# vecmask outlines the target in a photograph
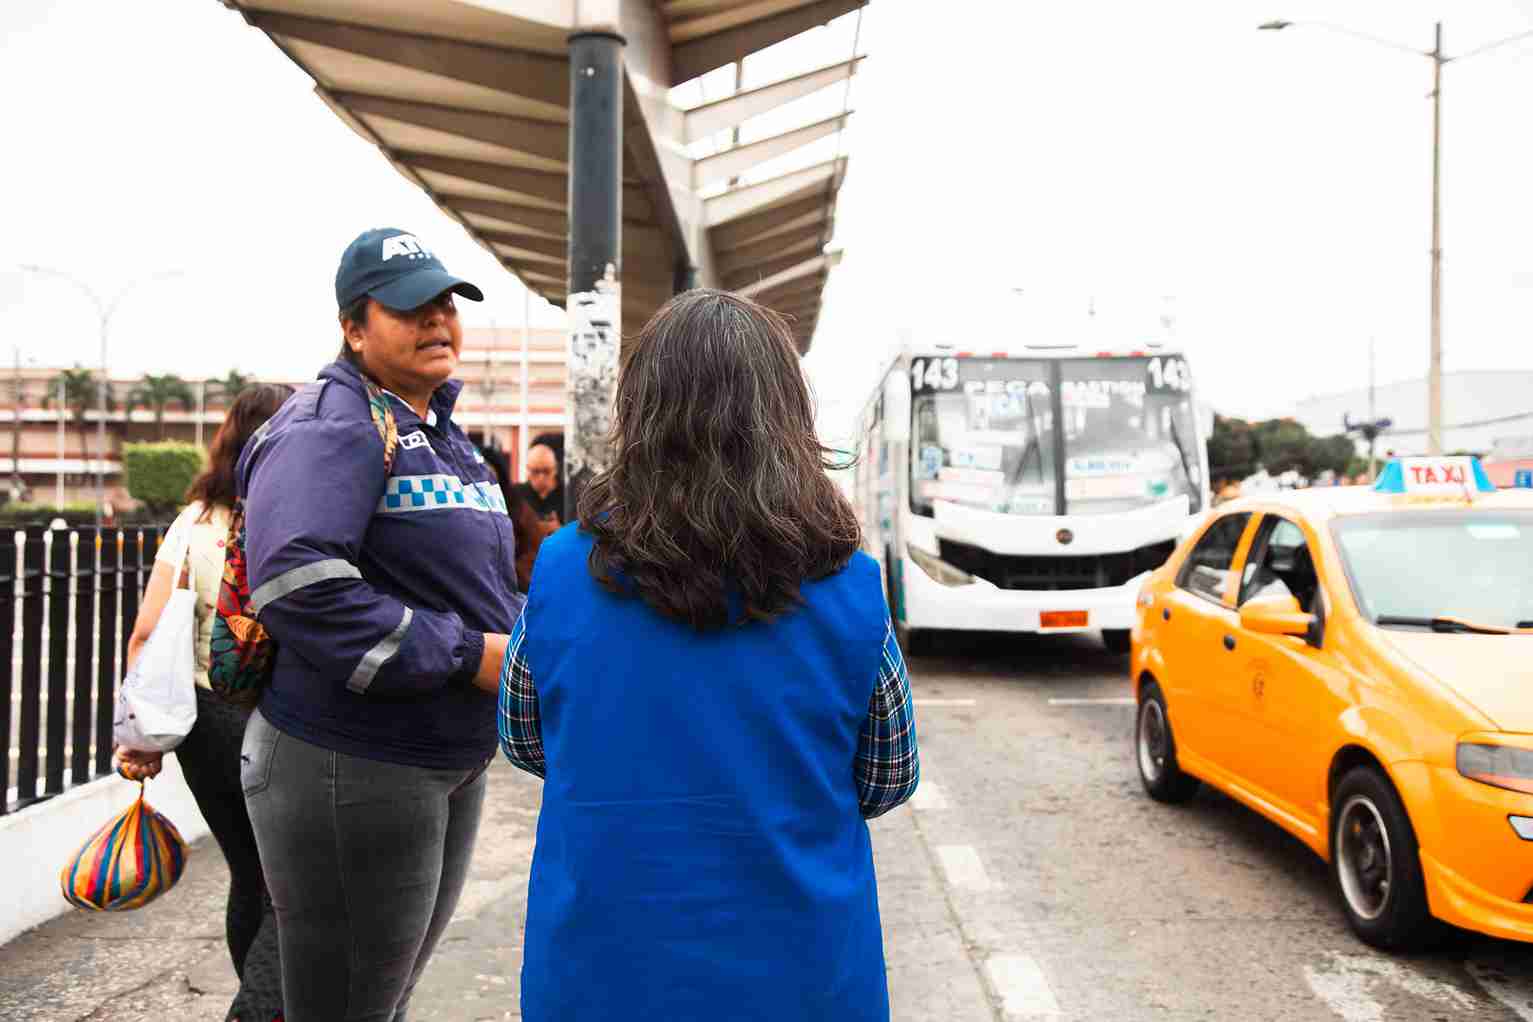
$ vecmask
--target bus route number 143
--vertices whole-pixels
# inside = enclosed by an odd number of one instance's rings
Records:
[[[911,371],[911,379],[913,390],[952,390],[958,386],[958,363],[956,358],[947,358],[917,359],[912,362]]]

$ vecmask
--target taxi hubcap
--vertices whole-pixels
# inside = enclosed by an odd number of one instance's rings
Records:
[[[1159,779],[1164,770],[1169,748],[1169,735],[1167,725],[1159,703],[1152,699],[1147,699],[1141,709],[1139,721],[1138,748],[1140,768],[1146,779],[1153,782]]]
[[[1359,794],[1351,798],[1342,809],[1337,830],[1338,873],[1344,895],[1353,911],[1365,919],[1373,920],[1379,916],[1387,903],[1392,879],[1392,863],[1388,835],[1381,816],[1372,802]]]

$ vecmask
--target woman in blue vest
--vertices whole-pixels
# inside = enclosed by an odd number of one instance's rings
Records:
[[[871,843],[865,820],[892,809],[914,794],[919,770],[909,683],[888,615],[878,565],[861,551],[856,515],[825,473],[828,451],[816,438],[812,402],[786,323],[776,314],[734,294],[695,289],[670,301],[624,354],[611,439],[614,463],[592,479],[579,501],[579,520],[544,541],[525,612],[513,630],[500,682],[500,745],[514,764],[546,780],[529,887],[521,1007],[525,1022],[589,1022],[597,1019],[888,1022],[889,1008]]]

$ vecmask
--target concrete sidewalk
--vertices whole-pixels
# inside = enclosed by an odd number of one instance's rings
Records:
[[[195,845],[184,877],[174,890],[141,911],[111,915],[71,912],[0,947],[0,1018],[13,1022],[222,1022],[236,985],[222,936],[227,871],[217,846],[209,838]],[[497,759],[491,771],[489,794],[469,882],[455,918],[415,994],[410,1017],[414,1021],[473,1022],[519,1018],[519,980],[527,880],[542,784]],[[898,1019],[953,1019],[955,1002],[969,1004],[977,1017],[989,1017],[986,993],[976,987],[975,973],[947,912],[941,884],[907,807],[873,823],[894,1004]]]
[[[175,889],[142,910],[119,914],[69,913],[0,947],[0,1018],[12,1022],[162,1022],[171,1018],[188,1022],[222,1022],[237,985],[223,938],[227,869],[217,846],[208,838],[195,844],[184,876]],[[472,872],[457,913],[413,1000],[413,1020],[498,1020],[518,1018],[518,980],[526,886],[542,783],[496,760]]]

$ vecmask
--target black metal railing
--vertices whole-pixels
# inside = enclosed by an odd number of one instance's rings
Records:
[[[15,812],[111,771],[113,704],[127,643],[164,529],[158,525],[101,529],[99,545],[94,527],[50,530],[39,526],[20,530],[0,529],[0,735],[7,745],[0,767],[0,814]]]

